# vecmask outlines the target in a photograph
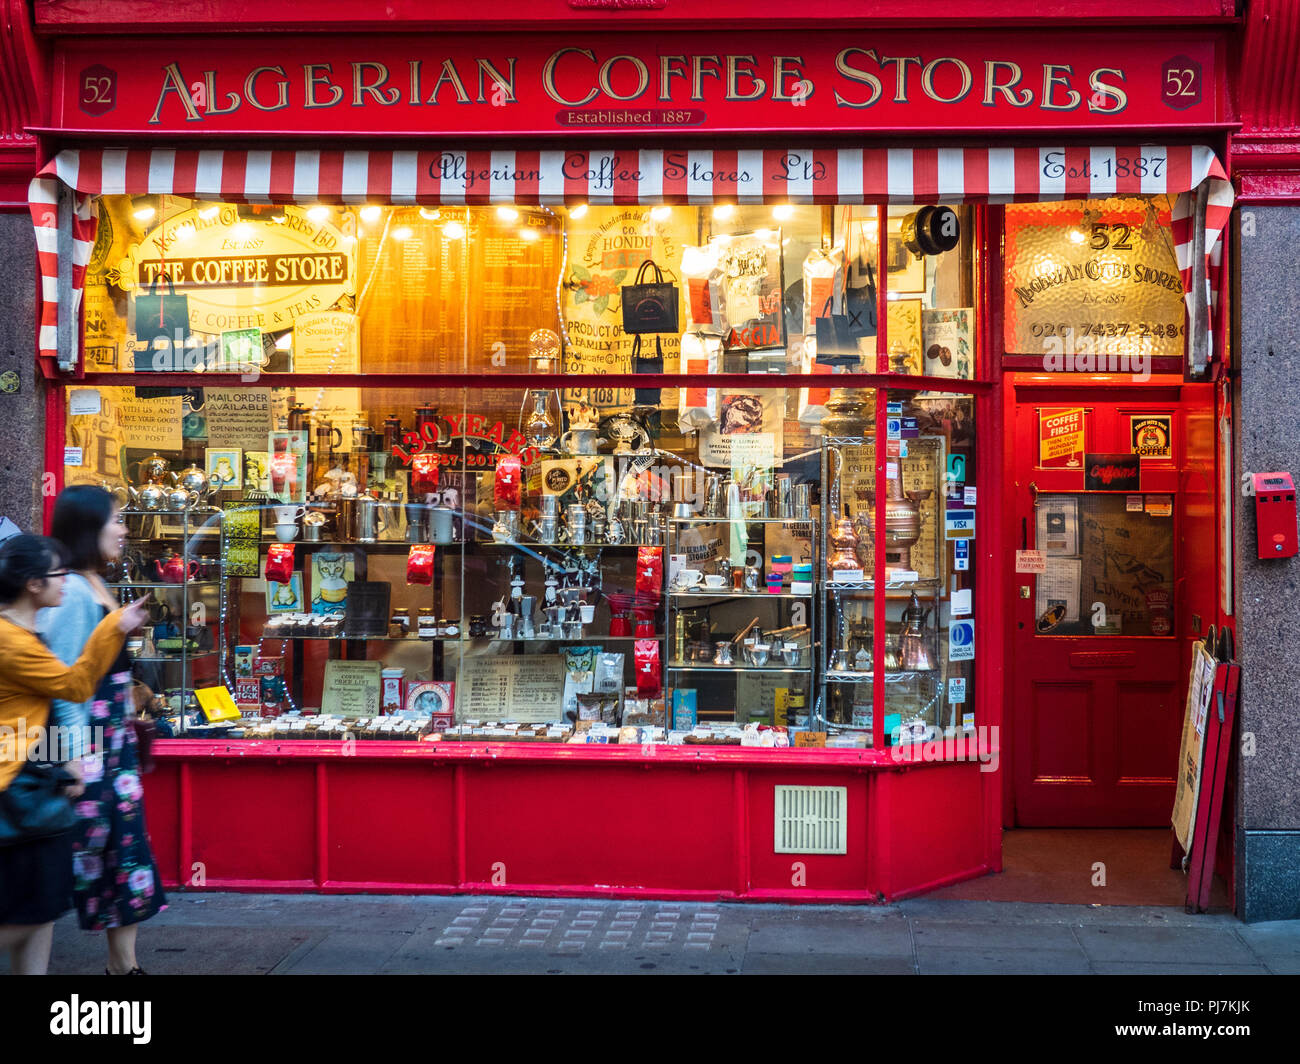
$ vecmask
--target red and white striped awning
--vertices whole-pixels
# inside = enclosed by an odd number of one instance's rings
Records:
[[[1223,167],[1208,146],[1144,146],[1115,147],[953,148],[859,148],[683,150],[643,149],[587,151],[543,150],[264,150],[82,149],[61,151],[31,183],[29,198],[36,230],[42,301],[39,347],[41,355],[56,356],[60,303],[73,323],[78,322],[85,268],[95,237],[96,216],[91,198],[105,194],[170,194],[197,199],[247,203],[309,202],[456,205],[520,204],[799,203],[829,204],[1040,201],[1131,194],[1169,194],[1177,197],[1172,215],[1175,249],[1190,311],[1189,347],[1208,342],[1223,248],[1222,235],[1234,198]],[[65,190],[71,191],[71,292],[60,292],[58,207]],[[64,331],[77,349],[79,326]]]

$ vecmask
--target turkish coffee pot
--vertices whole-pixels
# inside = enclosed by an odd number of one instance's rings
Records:
[[[932,494],[930,489],[903,491],[901,477],[889,478],[885,510],[885,529],[886,561],[888,566],[911,570],[910,551],[919,540],[922,525],[920,504]],[[869,521],[868,528],[874,534],[873,526]],[[874,512],[874,495],[871,506]]]
[[[841,501],[841,484],[844,458],[839,448],[833,447],[828,450],[835,466],[830,491],[830,512],[835,523],[828,529],[829,550],[827,560],[827,570],[831,572],[861,569],[861,564],[857,555],[858,539],[853,523]]]
[[[925,631],[925,623],[931,611],[930,607],[921,607],[917,594],[913,591],[909,604],[902,617],[904,628],[899,641],[899,662],[904,671],[932,671],[935,667],[934,661],[929,649]]]

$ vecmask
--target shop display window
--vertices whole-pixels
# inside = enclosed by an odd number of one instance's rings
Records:
[[[726,205],[441,207],[208,204],[169,197],[104,196],[86,286],[86,380],[67,388],[65,482],[105,484],[123,502],[131,543],[113,578],[124,598],[151,589],[157,614],[133,649],[165,730],[174,736],[741,745],[875,750],[964,735],[976,726],[973,621],[979,282],[973,251],[978,211],[968,207]]]

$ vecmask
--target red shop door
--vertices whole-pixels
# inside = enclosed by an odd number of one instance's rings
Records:
[[[1015,573],[1012,594],[1012,752],[1016,825],[1025,826],[1159,826],[1169,824],[1191,642],[1202,633],[1214,606],[1213,443],[1208,389],[1198,386],[1113,384],[1082,386],[1044,386],[1013,382],[1014,545],[1045,553],[1046,573]],[[1131,456],[1135,445],[1157,452],[1138,461],[1137,484],[1121,479],[1134,471],[1098,455]],[[1082,429],[1083,454],[1049,457],[1044,453],[1073,447]],[[1158,454],[1167,433],[1169,456]]]

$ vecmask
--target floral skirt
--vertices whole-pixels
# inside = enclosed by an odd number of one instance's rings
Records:
[[[115,673],[105,678],[91,706],[91,729],[103,728],[102,746],[97,740],[93,753],[99,757],[85,760],[86,791],[73,805],[78,818],[73,834],[74,899],[82,929],[94,931],[126,926],[146,920],[167,906],[146,828],[134,729],[129,718],[130,673]]]

